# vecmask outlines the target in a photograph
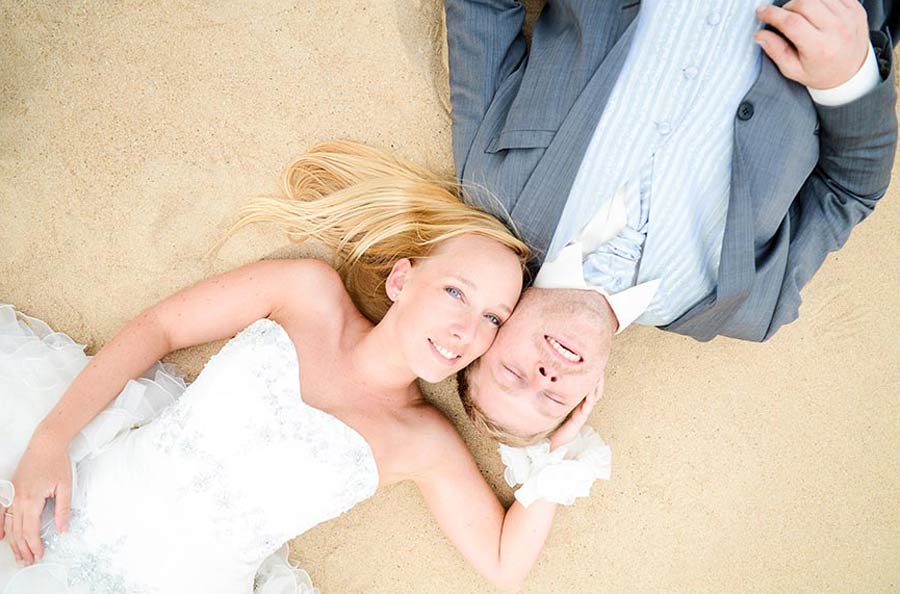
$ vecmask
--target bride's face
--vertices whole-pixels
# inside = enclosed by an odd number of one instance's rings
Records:
[[[470,234],[444,241],[431,255],[412,264],[409,260],[398,261],[386,283],[386,291],[394,303],[389,314],[395,325],[403,356],[412,371],[427,382],[435,383],[451,376],[487,351],[494,339],[500,326],[511,314],[522,288],[522,269],[516,254],[494,240]]]

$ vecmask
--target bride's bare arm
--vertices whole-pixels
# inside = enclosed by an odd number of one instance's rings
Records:
[[[295,283],[298,275],[314,275],[326,264],[313,261],[272,260],[256,262],[205,280],[178,292],[140,313],[104,346],[72,383],[58,403],[41,423],[40,429],[54,436],[58,441],[67,443],[117,395],[128,380],[138,376],[154,363],[172,351],[232,336],[255,320],[272,315],[285,298],[285,287]]]
[[[526,508],[516,501],[505,510],[482,476],[464,442],[449,422],[441,416],[441,422],[430,423],[428,441],[432,451],[440,453],[430,461],[429,467],[414,477],[428,507],[445,534],[474,568],[500,588],[507,591],[516,591],[520,589],[542,550],[556,511],[556,504],[538,500]]]
[[[71,485],[67,447],[72,438],[114,399],[129,379],[137,377],[165,355],[175,350],[232,336],[258,318],[277,315],[277,310],[290,299],[303,299],[303,290],[334,282],[337,277],[327,264],[311,260],[271,260],[254,263],[200,282],[143,311],[98,352],[67,389],[60,400],[35,431],[13,477],[16,495],[11,511],[13,518],[6,525],[11,547],[17,558],[29,564],[42,557],[43,549],[39,534],[40,515],[47,498],[56,496],[56,524],[59,531],[65,530],[68,519]]]

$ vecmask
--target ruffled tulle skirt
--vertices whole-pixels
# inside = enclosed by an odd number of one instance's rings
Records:
[[[12,306],[0,304],[0,505],[8,506],[14,498],[14,489],[10,480],[35,428],[57,402],[74,379],[90,360],[84,353],[84,348],[65,334],[54,331],[44,322],[16,311]],[[181,373],[171,365],[158,363],[140,377],[130,381],[116,398],[71,441],[69,448],[73,476],[72,509],[77,510],[80,504],[78,473],[79,462],[101,451],[120,435],[149,422],[183,393],[187,386]],[[7,543],[0,544],[0,591],[4,594],[90,594],[83,584],[74,587],[69,567],[54,562],[41,562],[26,568],[17,565]],[[257,594],[310,594],[315,592],[306,573],[289,562],[287,544],[262,564],[257,574],[253,591]],[[42,538],[50,538],[54,532],[52,499],[45,508],[41,520]]]

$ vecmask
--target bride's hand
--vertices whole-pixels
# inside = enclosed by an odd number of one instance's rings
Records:
[[[40,518],[47,498],[55,497],[55,520],[57,531],[64,532],[68,523],[71,495],[71,468],[66,444],[37,429],[20,461],[12,482],[16,491],[15,497],[8,511],[13,515],[8,520],[4,511],[5,532],[9,537],[9,544],[17,560],[29,565],[43,557],[43,547],[40,536]]]
[[[582,401],[572,412],[566,420],[550,437],[550,446],[552,451],[558,447],[574,440],[586,422],[596,402],[601,398],[603,391],[605,378],[602,376],[598,384]]]

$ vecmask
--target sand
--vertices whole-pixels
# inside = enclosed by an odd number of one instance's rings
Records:
[[[278,173],[289,160],[317,141],[344,137],[386,147],[444,172],[451,168],[446,75],[442,67],[441,9],[438,0],[353,2],[268,0],[197,2],[3,2],[0,9],[0,297],[85,343],[93,353],[141,309],[202,277],[279,252],[286,240],[270,227],[246,231],[227,245],[216,260],[202,258],[248,196],[275,192]],[[592,497],[562,511],[524,591],[534,593],[879,593],[900,591],[900,269],[900,184],[895,183],[872,217],[857,228],[843,250],[831,256],[803,293],[802,317],[764,345],[720,339],[705,343],[647,328],[632,328],[617,339],[604,398],[591,420],[615,451],[612,481],[595,485]],[[385,490],[350,513],[295,540],[294,555],[324,594],[433,592],[459,594],[492,591],[442,536],[411,484]],[[457,421],[489,480],[509,502],[494,444],[471,433],[447,383],[428,390],[437,403]],[[169,359],[195,375],[218,344],[173,354]]]

